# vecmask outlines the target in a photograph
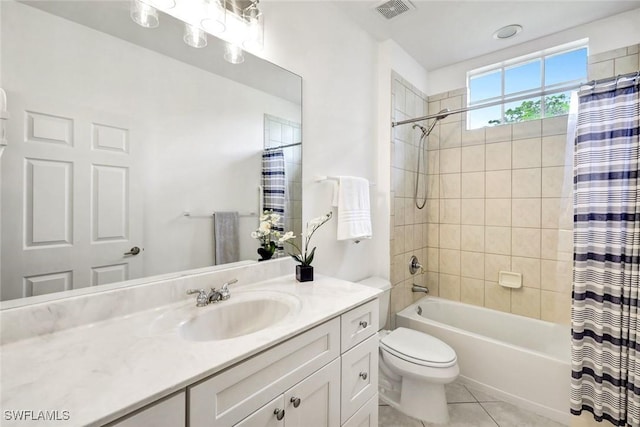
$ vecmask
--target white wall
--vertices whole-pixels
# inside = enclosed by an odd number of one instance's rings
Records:
[[[3,83],[8,94],[43,97],[79,108],[95,108],[129,118],[138,130],[139,139],[130,142],[143,145],[141,166],[144,171],[144,237],[146,274],[155,274],[211,265],[213,258],[212,231],[213,221],[207,218],[188,219],[181,216],[184,209],[196,214],[207,214],[217,210],[258,211],[258,195],[264,134],[263,115],[267,113],[293,121],[301,121],[299,106],[110,36],[14,2],[2,2],[5,18],[11,13],[10,25],[3,26],[2,39],[21,41],[3,45]],[[242,247],[241,259],[256,259],[257,242],[250,238],[250,232],[257,227],[257,218],[240,219]]]
[[[640,8],[634,10],[582,25],[554,34],[492,53],[430,71],[429,76],[429,84],[427,94],[431,95],[461,88],[466,86],[466,73],[470,70],[484,66],[494,64],[505,60],[589,37],[589,56],[625,46],[636,44],[640,41]]]
[[[377,116],[376,123],[378,132],[377,139],[377,175],[379,190],[378,204],[380,210],[385,216],[384,221],[379,221],[375,230],[382,239],[390,240],[391,235],[390,228],[391,202],[391,175],[392,127],[391,127],[393,103],[391,92],[392,82],[391,75],[393,70],[423,92],[427,90],[428,72],[393,40],[387,40],[378,44],[377,79]],[[387,245],[376,254],[376,263],[381,271],[380,275],[390,279],[390,269],[391,255],[390,246]]]
[[[372,181],[377,180],[375,163],[377,158],[376,115],[377,110],[376,77],[377,43],[363,31],[359,29],[332,4],[327,2],[263,2],[262,6],[266,17],[264,57],[302,76],[303,80],[303,216],[304,222],[330,211],[332,184],[314,182],[315,175],[351,175],[364,177]],[[388,224],[388,212],[377,203],[381,190],[380,185],[372,188],[372,213],[375,233],[373,239],[356,244],[336,241],[337,222],[335,218],[315,234],[312,244],[318,247],[314,264],[318,273],[354,280],[373,274],[384,274],[386,266],[376,262],[376,256],[387,248],[389,240],[376,233],[380,224]]]

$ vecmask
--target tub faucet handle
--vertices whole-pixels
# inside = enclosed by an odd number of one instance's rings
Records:
[[[410,275],[414,275],[419,271],[421,275],[425,272],[424,268],[415,255],[412,255],[410,259],[409,267]]]

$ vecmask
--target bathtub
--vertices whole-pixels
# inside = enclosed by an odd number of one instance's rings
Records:
[[[570,327],[434,297],[425,297],[396,314],[396,326],[418,330],[438,338],[450,345],[457,353],[461,382],[488,393],[502,400],[568,425],[570,420],[569,401],[571,370],[570,365]]]

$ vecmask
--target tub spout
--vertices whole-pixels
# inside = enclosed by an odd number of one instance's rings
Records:
[[[416,293],[415,292],[428,294],[429,292],[428,288],[424,286],[415,285],[415,283],[412,287],[412,292]]]

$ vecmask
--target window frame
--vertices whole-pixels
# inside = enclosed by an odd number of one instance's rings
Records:
[[[548,58],[586,49],[585,75],[588,79],[588,62],[589,50],[588,39],[582,39],[577,41],[561,45],[513,58],[497,63],[468,71],[466,76],[467,102],[467,107],[473,107],[500,102],[500,123],[493,126],[499,126],[513,123],[504,123],[505,117],[505,105],[515,101],[512,100],[530,95],[536,98],[540,97],[541,103],[541,119],[546,117],[546,96],[564,92],[574,89],[576,85],[584,82],[584,78],[563,81],[550,85],[545,85],[545,63]],[[522,66],[540,60],[540,84],[536,88],[505,94],[505,79],[507,70]],[[500,71],[501,85],[501,91],[500,95],[471,102],[471,80],[477,78],[494,73]],[[470,112],[482,109],[475,108],[466,112],[466,130],[478,129],[492,125],[486,124],[480,127],[471,128]]]

